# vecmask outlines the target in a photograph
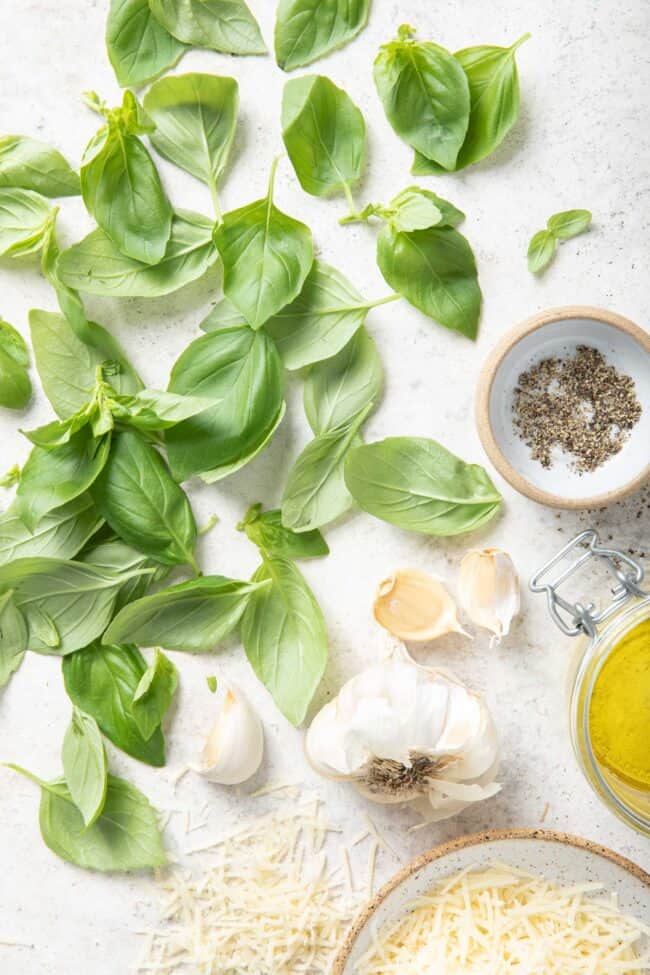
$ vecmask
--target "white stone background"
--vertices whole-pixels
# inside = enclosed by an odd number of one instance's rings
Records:
[[[410,182],[411,152],[389,128],[373,86],[371,68],[377,49],[403,21],[452,50],[479,43],[509,44],[527,30],[534,36],[518,53],[523,104],[517,128],[491,159],[457,175],[423,181],[467,211],[463,230],[475,249],[485,301],[479,338],[474,344],[439,327],[402,301],[373,311],[367,325],[379,345],[386,372],[385,398],[366,426],[368,440],[401,433],[435,437],[470,461],[486,463],[473,422],[473,397],[478,373],[490,348],[512,325],[540,309],[574,302],[606,306],[646,325],[648,299],[647,262],[650,135],[647,118],[649,16],[644,0],[437,0],[375,0],[368,27],[355,42],[312,67],[345,87],[362,109],[368,124],[368,168],[357,200],[385,201]],[[489,827],[532,826],[544,825],[595,839],[649,867],[648,843],[612,816],[591,794],[570,752],[563,693],[569,643],[550,622],[543,601],[524,592],[522,614],[503,646],[490,650],[485,633],[426,650],[422,658],[446,663],[488,696],[503,742],[502,793],[443,824],[408,834],[415,820],[408,810],[371,806],[344,785],[319,780],[303,761],[302,732],[287,725],[254,677],[236,639],[210,656],[175,656],[182,684],[168,727],[168,770],[149,769],[109,747],[111,767],[138,784],[158,807],[196,810],[210,802],[210,825],[185,837],[181,817],[174,816],[165,836],[176,854],[281,801],[245,798],[254,788],[284,780],[303,782],[326,800],[332,819],[354,835],[369,810],[400,856],[380,855],[377,879],[385,879],[410,857],[444,840]],[[311,713],[350,676],[389,650],[392,639],[372,621],[371,603],[376,583],[397,566],[413,566],[438,574],[455,590],[459,558],[469,545],[497,545],[511,551],[523,579],[577,531],[594,524],[621,547],[649,545],[648,491],[601,512],[557,513],[519,496],[494,474],[505,499],[504,512],[477,537],[446,541],[411,535],[356,512],[327,531],[331,556],[301,565],[325,612],[331,641],[330,664]],[[40,842],[37,819],[38,797],[31,784],[2,769],[0,776],[0,941],[22,942],[26,947],[0,946],[2,975],[117,975],[129,971],[138,947],[134,929],[156,918],[154,884],[148,876],[109,877],[84,872],[58,860]],[[99,123],[80,101],[80,92],[94,88],[111,104],[121,97],[103,48],[106,0],[2,0],[0,40],[0,131],[25,133],[53,143],[74,161]],[[216,511],[220,524],[199,544],[202,568],[244,578],[256,567],[255,550],[234,527],[250,502],[278,503],[287,467],[309,438],[297,381],[290,383],[288,414],[270,448],[252,464],[217,486],[189,485],[199,524]],[[226,210],[263,196],[272,157],[282,150],[279,115],[284,76],[271,58],[235,58],[192,50],[174,70],[233,74],[241,85],[241,112],[233,157],[221,194]],[[121,340],[149,385],[164,388],[171,364],[198,331],[198,324],[220,292],[214,275],[167,298],[152,301],[87,299],[88,310]],[[187,775],[173,795],[168,776],[192,759],[215,706],[203,678],[217,671],[239,680],[264,718],[267,748],[263,769],[239,795]],[[57,660],[30,655],[0,699],[0,759],[18,761],[46,778],[58,774],[60,744],[70,715]],[[374,228],[337,226],[344,204],[304,195],[285,156],[277,178],[276,204],[312,226],[318,255],[342,269],[364,294],[375,298],[389,292],[374,263]],[[575,206],[594,210],[592,232],[565,245],[549,272],[537,280],[525,268],[526,243],[550,213]],[[32,262],[3,262],[0,268],[0,313],[26,335],[30,307],[55,308],[54,295]],[[36,381],[36,395],[25,416],[0,412],[1,468],[26,458],[29,446],[17,430],[45,422],[52,413]],[[158,161],[173,202],[210,214],[208,189],[166,162]],[[64,242],[74,242],[92,226],[79,200],[64,200],[59,221]],[[272,40],[274,2],[250,0],[268,42]]]

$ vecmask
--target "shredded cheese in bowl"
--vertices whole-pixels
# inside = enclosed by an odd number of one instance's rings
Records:
[[[485,870],[463,870],[411,904],[408,913],[373,932],[373,945],[356,964],[355,975],[627,975],[650,971],[650,955],[636,950],[650,929],[619,911],[615,895],[605,895],[599,885],[588,883],[570,887],[560,887],[508,866],[495,863]]]

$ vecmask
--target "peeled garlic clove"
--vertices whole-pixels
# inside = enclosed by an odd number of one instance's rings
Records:
[[[519,582],[516,570],[509,554],[495,547],[479,550],[471,550],[462,558],[459,579],[459,599],[462,607],[473,622],[491,631],[494,635],[497,641],[508,633],[512,619],[518,614],[520,606]]]
[[[234,785],[242,783],[251,777],[258,770],[262,760],[264,743],[263,728],[260,720],[243,693],[235,684],[225,684],[225,692],[221,700],[220,711],[208,734],[200,759],[200,764],[195,770],[213,782],[225,785]]]
[[[423,572],[410,569],[398,570],[380,583],[373,609],[376,620],[393,635],[405,641],[426,642],[450,632],[464,632],[458,623],[456,605],[440,582]]]

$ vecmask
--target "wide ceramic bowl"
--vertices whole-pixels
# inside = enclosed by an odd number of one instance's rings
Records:
[[[479,379],[476,401],[476,418],[479,435],[488,456],[501,475],[518,491],[536,501],[550,506],[569,509],[602,507],[639,488],[650,474],[650,334],[624,317],[602,309],[583,306],[569,306],[539,313],[507,333],[488,357]],[[531,457],[530,449],[518,436],[513,423],[514,392],[520,375],[542,359],[571,354],[580,344],[597,348],[606,360],[633,379],[643,413],[620,451],[594,471],[581,473],[575,471],[560,455],[548,470]]]
[[[584,839],[552,831],[528,829],[489,832],[467,836],[436,848],[416,859],[386,884],[360,914],[334,964],[331,975],[355,975],[356,963],[371,946],[371,930],[401,917],[414,899],[422,895],[442,880],[466,868],[485,867],[496,860],[543,877],[559,885],[570,885],[586,882],[596,882],[618,895],[620,911],[635,917],[646,925],[650,924],[650,875],[630,861],[608,849]]]

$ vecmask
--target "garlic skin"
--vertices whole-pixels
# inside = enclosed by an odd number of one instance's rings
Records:
[[[464,633],[458,622],[456,605],[440,581],[420,571],[412,569],[402,569],[396,571],[380,583],[373,606],[373,613],[378,623],[399,639],[411,642],[427,642],[450,632]]]
[[[263,758],[264,740],[262,724],[242,691],[234,683],[227,683],[221,701],[219,714],[209,731],[200,758],[200,765],[194,769],[211,781],[223,785],[241,784],[257,772]],[[220,689],[225,683],[220,680]]]
[[[460,605],[474,623],[493,632],[493,642],[499,642],[503,636],[508,634],[512,620],[518,614],[520,607],[520,592],[518,576],[510,555],[505,551],[495,548],[488,548],[468,551],[461,561],[458,587]]]
[[[501,788],[494,781],[499,763],[499,749],[495,727],[484,701],[447,672],[418,665],[402,650],[388,660],[368,668],[347,682],[334,700],[323,707],[313,720],[306,737],[306,755],[314,769],[326,777],[351,781],[363,795],[379,803],[411,803],[430,820],[447,818],[471,803],[495,794]]]

